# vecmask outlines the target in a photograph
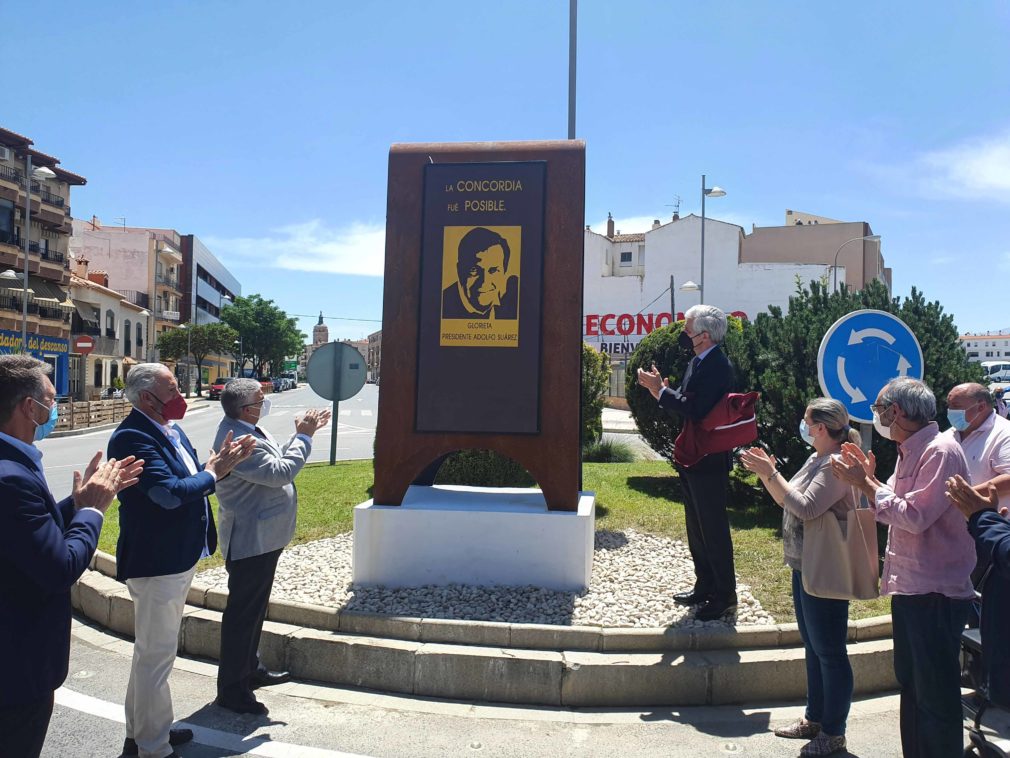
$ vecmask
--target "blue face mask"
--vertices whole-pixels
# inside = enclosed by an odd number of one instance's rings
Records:
[[[54,401],[51,409],[46,407],[44,404],[32,398],[35,403],[50,412],[50,417],[45,423],[41,424],[36,423],[36,427],[34,437],[34,441],[40,441],[46,438],[52,432],[56,425],[58,420],[58,404]]]
[[[953,428],[960,432],[964,431],[970,426],[970,422],[966,419],[966,410],[947,409],[947,418]]]
[[[814,439],[804,418],[800,423],[799,431],[801,437],[807,445],[814,446]]]

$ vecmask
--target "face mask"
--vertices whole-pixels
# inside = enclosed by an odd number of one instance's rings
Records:
[[[959,432],[963,432],[970,426],[970,422],[966,419],[966,410],[962,410],[948,409],[947,414],[948,420],[953,428]]]
[[[260,407],[259,418],[262,419],[268,415],[271,407],[271,402],[269,398],[264,398]]]
[[[167,402],[163,402],[155,395],[151,393],[153,397],[161,403],[162,407],[159,414],[167,420],[179,420],[183,418],[187,409],[187,405],[185,399],[182,395],[177,395]]]
[[[804,418],[800,421],[799,431],[800,435],[806,444],[814,447],[814,438],[810,431],[809,427]]]
[[[880,415],[874,410],[873,419],[873,425],[877,432],[884,438],[889,440],[892,439],[890,426],[884,426],[881,421]]]
[[[42,424],[37,423],[32,419],[36,426],[34,437],[34,441],[40,441],[47,437],[54,429],[57,423],[58,417],[58,404],[54,401],[51,409],[33,398],[32,399],[35,403],[50,413],[48,420]]]
[[[694,345],[694,342],[692,338],[686,331],[687,330],[682,330],[678,338],[678,343],[681,348],[688,350],[693,349]]]

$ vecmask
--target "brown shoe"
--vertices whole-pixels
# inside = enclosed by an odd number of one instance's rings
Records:
[[[788,725],[774,730],[775,735],[783,738],[812,740],[821,733],[821,724],[817,722],[811,722],[802,717]]]
[[[801,749],[800,755],[804,757],[811,756],[827,756],[846,749],[846,739],[844,735],[840,735],[834,736],[821,732]]]

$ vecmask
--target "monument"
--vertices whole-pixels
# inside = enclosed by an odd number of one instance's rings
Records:
[[[376,438],[374,498],[355,509],[354,581],[359,583],[404,586],[458,582],[478,584],[527,584],[566,589],[586,587],[591,572],[594,498],[581,490],[580,407],[585,151],[582,141],[393,145],[389,161],[383,320],[383,373]],[[433,487],[438,468],[447,455],[462,449],[489,449],[517,461],[535,478],[540,490]]]

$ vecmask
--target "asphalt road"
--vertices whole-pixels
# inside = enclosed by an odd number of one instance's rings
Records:
[[[356,396],[340,403],[337,430],[337,460],[371,459],[378,413],[378,387],[367,383]],[[105,451],[113,428],[82,435],[45,440],[37,444],[44,454],[43,462],[47,479],[55,496],[62,498],[71,492],[73,470],[82,470],[92,455],[99,450]],[[294,419],[310,407],[332,407],[332,403],[316,395],[306,383],[296,389],[269,395],[272,409],[260,425],[281,441],[294,433]],[[204,461],[212,444],[223,413],[217,400],[196,405],[180,423]],[[331,431],[329,425],[315,434],[310,461],[329,461]]]
[[[297,682],[259,690],[257,695],[270,709],[269,717],[239,716],[211,705],[216,689],[216,664],[206,661],[180,657],[170,679],[176,717],[197,732],[195,741],[177,749],[182,758],[219,758],[242,755],[282,758],[437,758],[456,756],[527,758],[535,756],[706,758],[734,755],[756,758],[795,758],[804,742],[776,738],[770,730],[801,715],[802,703],[776,703],[716,707],[576,710],[444,701]],[[43,757],[110,758],[117,757],[125,735],[123,706],[132,652],[131,642],[75,622],[69,678],[59,691]],[[848,719],[849,752],[836,754],[842,758],[893,758],[900,755],[897,697],[892,695],[856,701]]]

